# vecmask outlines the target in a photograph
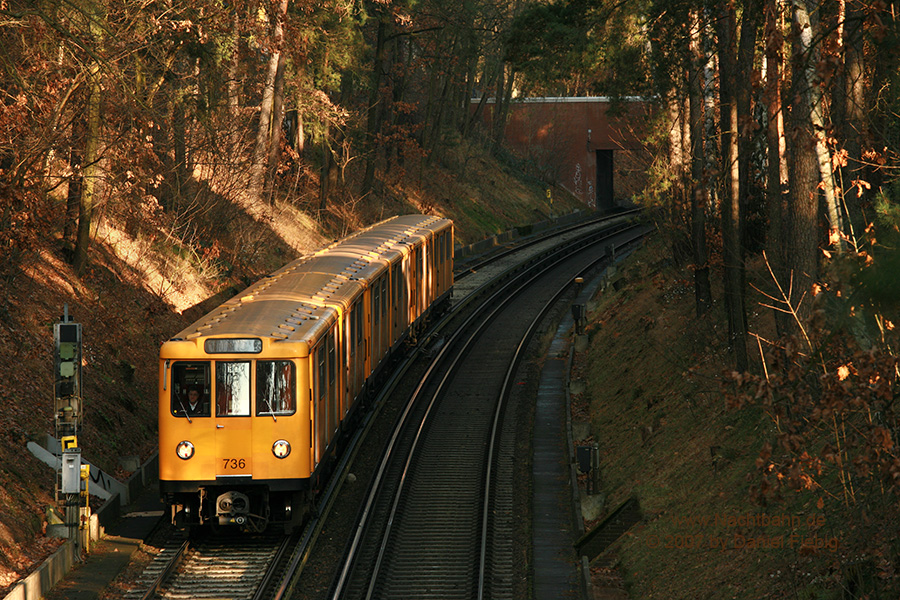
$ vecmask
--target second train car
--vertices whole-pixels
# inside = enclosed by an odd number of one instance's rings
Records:
[[[161,347],[159,369],[159,447],[160,491],[176,525],[236,526],[249,531],[261,531],[270,525],[299,526],[341,445],[355,425],[363,398],[390,356],[413,333],[421,329],[429,314],[449,304],[453,281],[453,224],[446,219],[421,214],[393,217],[291,263],[238,294],[166,342]]]

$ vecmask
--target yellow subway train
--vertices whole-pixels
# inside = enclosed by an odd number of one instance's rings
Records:
[[[359,420],[360,406],[389,360],[410,337],[422,329],[429,315],[448,306],[453,284],[453,225],[450,220],[426,215],[397,216],[360,231],[316,253],[290,263],[213,310],[161,346],[159,369],[159,490],[177,526],[235,526],[248,531],[261,531],[270,525],[291,528],[299,525],[316,492],[323,486],[332,463]]]

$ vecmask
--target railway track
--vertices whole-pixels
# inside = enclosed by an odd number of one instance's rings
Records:
[[[156,600],[182,600],[212,598],[222,598],[255,600],[272,597],[272,588],[279,575],[284,575],[285,557],[288,550],[296,545],[296,540],[288,536],[267,535],[245,536],[212,536],[191,540],[174,540],[164,548],[145,572],[141,590],[128,595],[127,599]]]
[[[341,574],[332,572],[345,550],[342,540],[380,529],[378,525],[356,524],[346,516],[364,503],[380,457],[367,449],[358,457],[362,441],[376,428],[373,438],[387,438],[403,406],[384,397],[401,395],[395,390],[404,373],[428,370],[426,357],[445,362],[452,344],[446,341],[462,321],[477,321],[472,315],[477,306],[498,302],[485,297],[498,281],[514,280],[555,254],[564,255],[588,244],[598,247],[616,235],[625,240],[630,234],[607,233],[632,228],[630,215],[617,215],[599,222],[591,222],[556,232],[558,238],[535,237],[513,250],[505,249],[475,266],[469,263],[454,299],[454,308],[415,354],[411,355],[389,382],[347,449],[303,534],[292,539],[242,536],[203,541],[170,539],[144,573],[128,600],[166,598],[253,598],[408,597],[417,595],[415,580],[435,582],[426,597],[458,597],[448,590],[464,588],[466,597],[506,597],[513,569],[512,530],[515,520],[512,509],[515,419],[505,419],[495,400],[503,388],[501,384],[482,385],[490,373],[504,370],[510,359],[496,344],[474,343],[478,340],[505,338],[521,324],[523,308],[510,308],[512,316],[492,318],[494,329],[468,335],[472,351],[458,370],[475,374],[467,388],[458,382],[449,394],[459,402],[420,402],[409,402],[410,423],[418,423],[420,442],[401,441],[411,447],[421,444],[421,454],[401,450],[408,461],[383,467],[394,482],[406,470],[414,478],[399,486],[387,508],[381,503],[371,511],[399,523],[393,534],[374,546],[369,540],[360,544],[370,556],[374,547],[380,558],[366,580],[366,558],[352,557],[343,584],[337,584]],[[415,395],[436,395],[434,378]],[[521,296],[528,303],[547,296],[544,291]],[[339,505],[337,522],[327,519],[334,505]],[[490,445],[494,458],[486,463],[481,457]],[[435,573],[452,570],[454,577],[445,581]],[[432,537],[439,531],[454,532],[447,538]],[[463,453],[448,453],[446,448],[465,447]],[[476,435],[481,443],[459,443]],[[570,276],[559,271],[560,280],[572,281]],[[423,419],[431,409],[435,418]],[[480,472],[479,478],[471,477],[473,469]],[[431,499],[440,500],[440,505],[428,504]],[[403,564],[397,557],[412,559]]]
[[[516,409],[506,406],[505,400],[524,349],[542,319],[579,273],[605,259],[591,249],[613,238],[598,235],[587,243],[578,241],[583,250],[550,261],[540,260],[541,266],[521,273],[479,305],[441,350],[409,402],[376,475],[341,572],[330,593],[330,598],[512,598],[515,573],[512,542],[515,519],[513,509]]]

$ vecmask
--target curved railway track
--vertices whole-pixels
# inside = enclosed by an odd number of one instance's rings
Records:
[[[510,308],[489,320],[491,328],[447,341],[460,322],[475,323],[477,307],[500,302],[486,297],[501,284],[507,287],[553,255],[563,256],[591,243],[596,248],[630,225],[631,213],[569,227],[501,250],[476,265],[470,262],[459,276],[453,309],[389,381],[348,448],[301,537],[241,536],[187,542],[176,537],[168,541],[138,582],[139,591],[129,593],[128,600],[166,598],[219,598],[430,597],[482,597],[507,598],[512,570],[512,503],[515,424],[495,402],[505,385],[490,374],[505,371],[512,361],[503,346],[521,346],[524,306]],[[386,480],[401,481],[400,474],[408,473],[409,483],[393,484],[406,493],[379,492],[375,495],[391,500],[370,506],[373,522],[382,519],[383,525],[327,523],[333,504],[343,502],[345,512],[365,503],[369,477],[362,474],[384,470]],[[403,375],[417,370],[441,373],[449,382],[442,401],[399,403],[386,401]],[[408,448],[393,453],[407,458],[380,467],[370,449],[357,459],[362,441],[373,427],[383,431],[371,437],[391,438],[390,425],[405,410],[412,435],[396,444]],[[542,291],[516,296],[532,312],[550,296],[549,287],[571,281],[573,275],[558,267],[555,282]],[[357,538],[360,549],[342,574],[329,571],[343,554],[341,539]],[[469,377],[452,377],[447,358],[468,345],[472,350],[458,360],[457,372],[469,373]],[[413,397],[435,396],[444,386],[433,376]],[[375,545],[368,537],[380,530],[390,532]],[[346,486],[351,469],[365,480]],[[427,590],[417,589],[417,581],[432,582]],[[486,448],[492,448],[494,459],[485,462]],[[327,543],[316,546],[324,528]],[[487,496],[483,481],[492,480]],[[437,577],[442,572],[454,573],[450,578]],[[385,515],[393,515],[387,528]],[[430,410],[434,418],[423,419]],[[475,343],[488,338],[493,343]]]
[[[606,259],[590,249],[611,239],[599,235],[579,251],[562,256],[516,278],[482,302],[440,352],[410,400],[401,423],[392,438],[370,492],[352,543],[330,598],[511,598],[514,573],[512,540],[515,445],[514,409],[508,419],[504,402],[521,354],[542,318],[576,277],[590,266]]]

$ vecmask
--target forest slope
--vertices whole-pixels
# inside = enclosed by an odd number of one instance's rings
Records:
[[[160,343],[258,277],[354,228],[394,214],[425,212],[455,219],[458,242],[471,242],[518,225],[534,222],[548,217],[545,188],[524,182],[509,165],[503,166],[475,147],[466,149],[467,155],[452,158],[451,165],[430,167],[417,184],[398,183],[387,190],[387,200],[367,213],[348,211],[346,221],[322,214],[319,220],[287,201],[252,209],[221,199],[196,218],[189,230],[179,226],[173,214],[160,211],[137,228],[113,216],[102,217],[95,231],[86,275],[76,278],[60,237],[62,215],[35,215],[26,237],[17,241],[16,250],[0,268],[0,343],[8,352],[1,368],[5,385],[0,388],[0,418],[5,441],[0,446],[0,570],[0,590],[26,574],[60,542],[45,537],[48,511],[53,504],[54,472],[26,451],[26,444],[54,433],[52,372],[53,350],[53,323],[58,321],[66,304],[70,315],[83,326],[84,428],[79,441],[86,459],[123,479],[128,475],[118,464],[123,456],[149,457],[156,449],[156,360]],[[583,207],[557,192],[554,210],[568,212]]]

